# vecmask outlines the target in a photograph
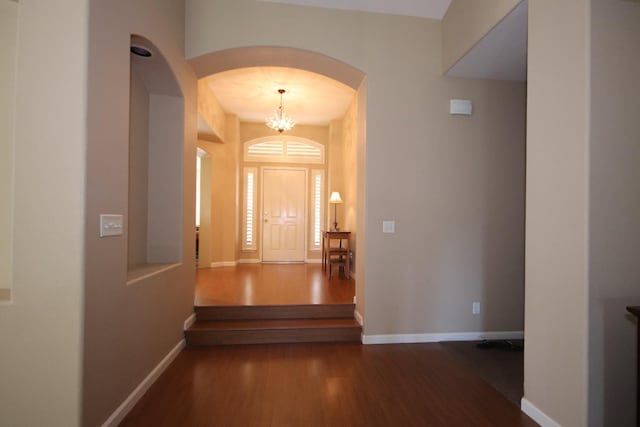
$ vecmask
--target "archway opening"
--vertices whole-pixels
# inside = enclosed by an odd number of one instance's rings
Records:
[[[248,68],[280,67],[292,70],[302,70],[320,75],[348,88],[351,92],[351,99],[346,111],[339,117],[333,117],[324,126],[328,162],[326,168],[321,168],[323,183],[323,229],[329,226],[327,213],[334,211],[327,205],[329,192],[340,191],[345,203],[339,207],[341,229],[349,229],[352,233],[353,276],[357,278],[359,294],[364,292],[364,273],[358,276],[358,271],[364,272],[363,254],[354,255],[358,248],[364,249],[365,151],[366,81],[365,74],[351,66],[328,56],[300,49],[273,47],[246,47],[214,52],[190,60],[199,80],[199,147],[211,154],[213,175],[211,186],[212,205],[219,199],[218,206],[226,206],[215,220],[215,206],[211,206],[212,218],[210,236],[202,235],[207,226],[201,223],[200,240],[201,258],[208,239],[211,248],[210,259],[200,258],[199,267],[224,266],[261,261],[262,255],[259,246],[252,252],[243,247],[242,233],[246,228],[244,214],[246,202],[245,168],[248,164],[242,153],[242,144],[251,139],[273,136],[263,123],[241,118],[239,112],[223,107],[217,98],[217,94],[206,81],[209,76]],[[304,136],[317,131],[312,124],[297,124],[289,135],[307,138],[317,142],[319,138]],[[306,262],[321,262],[321,253],[308,250]],[[260,226],[263,221],[259,216],[253,224]],[[295,111],[287,105],[288,111],[295,116]],[[230,214],[228,206],[233,206],[234,214]],[[220,172],[221,177],[216,180],[215,172]],[[309,195],[313,190],[309,182]],[[310,204],[307,211],[313,212]],[[307,238],[307,244],[313,239]]]

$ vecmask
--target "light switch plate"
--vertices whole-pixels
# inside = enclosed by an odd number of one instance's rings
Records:
[[[118,236],[123,234],[123,215],[105,214],[100,214],[100,237]]]
[[[383,223],[383,233],[395,233],[395,221],[389,220],[384,220]]]

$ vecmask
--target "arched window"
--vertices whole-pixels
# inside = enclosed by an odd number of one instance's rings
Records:
[[[248,162],[262,162],[293,163],[324,164],[325,156],[325,149],[324,145],[308,139],[298,137],[277,135],[277,136],[264,137],[245,142],[244,147],[244,160]]]

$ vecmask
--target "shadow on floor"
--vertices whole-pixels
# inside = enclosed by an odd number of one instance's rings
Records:
[[[470,368],[479,376],[513,403],[519,407],[523,393],[523,360],[524,352],[522,351],[524,344],[523,340],[511,340],[513,347],[499,343],[487,346],[478,346],[482,341],[471,341],[441,342],[442,346],[455,355],[459,360]]]

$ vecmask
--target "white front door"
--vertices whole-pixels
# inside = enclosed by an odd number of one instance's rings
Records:
[[[265,169],[263,171],[263,236],[262,241],[264,262],[303,262],[305,258],[305,245],[306,215],[305,210],[306,190],[306,171],[295,169]]]

